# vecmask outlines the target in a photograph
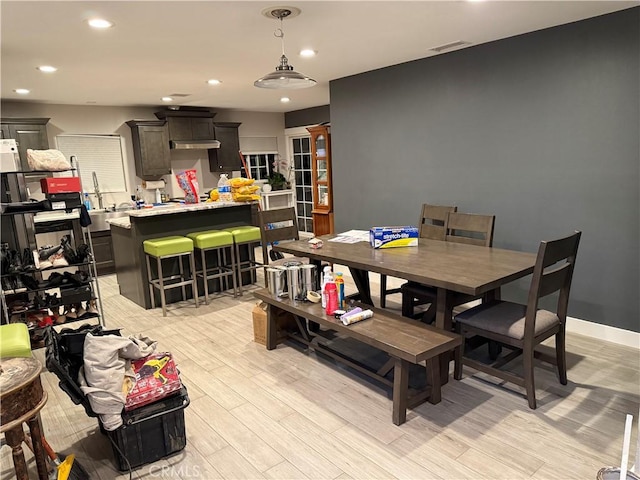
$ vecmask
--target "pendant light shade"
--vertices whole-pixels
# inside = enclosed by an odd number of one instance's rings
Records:
[[[292,65],[289,65],[288,60],[285,54],[284,43],[284,33],[282,27],[282,19],[292,14],[291,9],[279,7],[281,8],[269,9],[264,13],[280,20],[281,24],[281,28],[274,33],[275,36],[281,39],[282,45],[282,54],[280,58],[280,64],[274,68],[275,70],[265,75],[254,82],[254,86],[261,88],[272,89],[300,89],[314,86],[317,82],[313,79],[301,73],[295,71]],[[299,9],[296,13],[298,15]]]

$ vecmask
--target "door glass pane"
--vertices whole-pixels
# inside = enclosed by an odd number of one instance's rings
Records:
[[[293,145],[293,160],[295,185],[297,216],[299,230],[312,233],[312,224],[311,211],[313,206],[311,177],[312,179],[311,162],[310,137],[306,137],[296,138],[292,139]]]

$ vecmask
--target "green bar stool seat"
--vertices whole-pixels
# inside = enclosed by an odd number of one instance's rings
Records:
[[[237,296],[236,267],[236,258],[234,248],[234,238],[231,232],[219,230],[207,230],[209,231],[193,232],[185,235],[192,240],[194,245],[195,250],[200,252],[201,264],[201,271],[196,275],[203,279],[205,298],[205,303],[208,304],[208,281],[212,279],[220,279],[220,292],[229,288],[229,279],[231,279],[233,285],[234,297]],[[214,265],[208,265],[206,255],[208,251],[216,251],[217,263]],[[227,262],[227,249],[229,249],[231,261],[229,265]],[[225,280],[226,288],[223,284],[223,279]]]
[[[31,357],[32,355],[30,336],[27,325],[24,323],[19,322],[17,323],[11,323],[0,326],[0,358],[15,357]]]
[[[256,271],[261,268],[263,264],[256,262],[253,244],[261,242],[261,228],[253,226],[238,226],[224,229],[225,231],[230,232],[233,236],[235,249],[237,280],[239,293],[242,297],[242,273],[247,272],[251,272],[252,284],[257,281]],[[241,260],[240,250],[241,245],[248,245],[248,260]]]
[[[183,300],[186,299],[186,286],[191,284],[196,308],[198,307],[198,297],[196,273],[194,255],[194,243],[192,239],[181,236],[170,236],[146,240],[143,243],[146,260],[147,272],[152,306],[155,306],[155,288],[160,291],[161,302],[163,314],[166,318],[166,296],[165,291],[174,288],[181,287]],[[180,272],[179,275],[172,275],[165,277],[163,271],[162,260],[177,257]],[[158,277],[152,278],[150,258],[156,258]],[[188,257],[190,266],[190,277],[186,277],[183,264],[183,260],[186,255]]]

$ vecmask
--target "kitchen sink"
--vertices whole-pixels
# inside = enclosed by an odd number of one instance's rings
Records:
[[[96,210],[90,210],[89,212],[92,222],[89,227],[89,231],[92,232],[110,230],[110,226],[107,222],[107,220],[129,216],[129,211],[118,211]]]

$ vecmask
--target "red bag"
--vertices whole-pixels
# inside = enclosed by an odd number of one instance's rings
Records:
[[[195,169],[190,169],[176,174],[176,178],[180,188],[184,191],[185,195],[185,203],[188,204],[199,203],[199,196],[198,191],[199,187],[197,179],[197,173]]]
[[[125,412],[156,401],[172,394],[180,390],[182,386],[178,371],[173,360],[171,353],[165,352],[163,353],[156,353],[132,362],[132,367],[136,377],[136,383],[133,389],[129,393],[126,399],[125,408]]]

